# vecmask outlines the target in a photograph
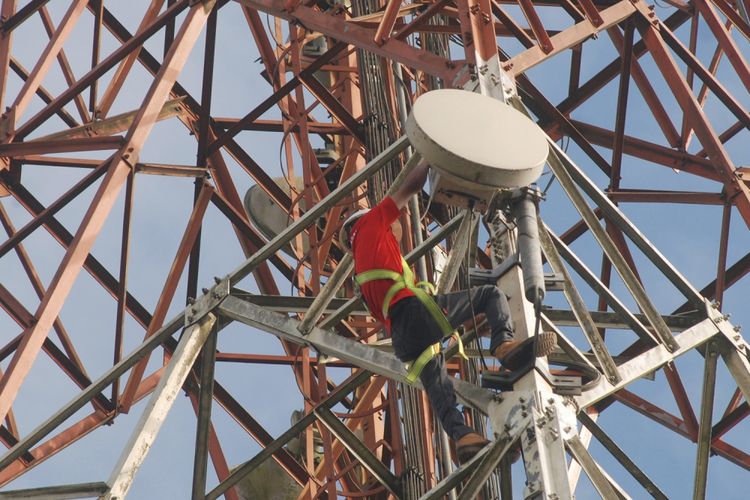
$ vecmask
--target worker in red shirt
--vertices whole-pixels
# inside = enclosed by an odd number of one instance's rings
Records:
[[[399,244],[402,234],[399,218],[401,210],[415,193],[419,192],[426,180],[430,165],[423,161],[408,174],[404,182],[394,194],[385,198],[371,210],[361,210],[351,215],[345,222],[340,233],[341,244],[353,253],[356,279],[360,284],[361,295],[373,315],[391,335],[395,355],[409,366],[411,374],[418,365],[418,376],[426,390],[434,412],[448,435],[455,443],[459,463],[466,463],[489,441],[466,425],[462,414],[458,409],[453,385],[447,373],[439,342],[451,331],[472,317],[472,309],[478,313],[484,313],[491,330],[490,352],[510,370],[521,367],[534,357],[533,340],[514,340],[509,306],[505,295],[494,285],[477,286],[470,290],[438,295],[425,299],[426,294],[416,287],[410,270],[404,264]],[[538,335],[535,356],[546,356],[552,351],[557,340],[553,332],[543,332]],[[367,279],[359,279],[371,273]]]

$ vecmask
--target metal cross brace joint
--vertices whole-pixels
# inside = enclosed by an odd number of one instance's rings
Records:
[[[215,278],[216,284],[210,289],[203,289],[204,294],[196,299],[185,311],[185,328],[198,322],[220,304],[230,293],[230,281],[228,276],[222,279]]]

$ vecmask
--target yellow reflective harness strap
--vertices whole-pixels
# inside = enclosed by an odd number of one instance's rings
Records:
[[[383,317],[387,317],[391,301],[397,292],[407,287],[423,303],[437,323],[444,337],[450,336],[457,342],[459,355],[463,358],[468,360],[460,336],[453,329],[444,314],[434,300],[423,288],[434,292],[434,287],[431,283],[424,281],[414,284],[414,276],[408,264],[402,257],[402,275],[392,270],[379,269],[366,271],[355,276],[355,281],[360,285],[375,280],[386,279],[394,282],[385,295],[382,311]],[[411,364],[407,364],[408,370],[406,381],[411,384],[415,382],[426,365],[431,359],[441,352],[441,342],[436,342],[423,351],[417,359]]]

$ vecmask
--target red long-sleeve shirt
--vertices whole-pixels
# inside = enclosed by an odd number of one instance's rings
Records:
[[[382,269],[391,270],[401,274],[403,270],[399,245],[392,232],[390,226],[400,216],[400,211],[391,197],[385,197],[381,202],[356,222],[352,230],[352,247],[356,274],[375,269]],[[392,280],[375,280],[361,285],[361,292],[366,303],[373,316],[384,324],[387,330],[390,331],[390,318],[382,317],[382,308],[386,293],[393,284]],[[391,306],[403,298],[415,295],[409,290],[405,288],[395,294],[389,306]]]

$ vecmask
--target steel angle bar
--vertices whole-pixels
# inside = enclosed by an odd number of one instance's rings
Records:
[[[620,497],[612,486],[607,478],[602,472],[599,466],[583,444],[580,438],[576,435],[566,440],[566,447],[573,457],[580,465],[591,481],[593,485],[602,498],[607,499],[612,499]]]
[[[560,164],[555,166],[557,170],[564,169],[575,182],[594,202],[603,212],[606,218],[627,235],[631,240],[687,299],[701,310],[704,306],[704,299],[686,278],[679,272],[620,210],[585,174],[554,142],[550,140],[550,147],[557,154],[549,156],[558,158]]]
[[[574,362],[580,366],[585,367],[595,372],[599,373],[599,370],[589,361],[587,356],[577,348],[547,316],[545,312],[542,315],[542,320],[546,328],[554,330],[558,339],[558,345]]]
[[[139,110],[134,110],[91,123],[68,129],[34,139],[34,142],[43,141],[50,141],[56,139],[63,139],[80,138],[96,136],[107,136],[126,131],[134,119]],[[184,104],[185,96],[165,102],[156,121],[161,121],[177,115],[182,112]]]
[[[73,199],[98,180],[101,176],[105,174],[111,162],[108,160],[101,163],[59,198],[39,213],[33,213],[32,220],[19,229],[0,245],[0,258],[14,248],[37,228],[43,224],[56,213],[67,205]],[[15,196],[14,189],[15,186],[10,185],[11,194]]]
[[[0,458],[0,471],[24,454],[51,432],[95,397],[116,378],[120,376],[129,369],[148,353],[160,345],[167,338],[180,329],[184,321],[184,316],[181,314],[171,320],[152,336],[147,339],[138,347],[91,384],[77,396],[65,405],[53,415],[35,429]]]
[[[103,500],[115,500],[125,498],[135,477],[158,433],[177,395],[181,389],[194,363],[216,322],[216,315],[210,313],[196,323],[188,327],[183,334],[176,350],[151,397],[145,410],[122,454],[114,468],[108,482],[111,486],[108,492],[100,497]]]
[[[478,468],[483,460],[494,448],[498,447],[503,451],[502,443],[499,439],[482,449],[467,463],[458,468],[451,474],[443,479],[434,487],[419,498],[419,500],[442,500],[448,493],[456,488],[459,484],[462,481]]]
[[[72,484],[26,489],[15,490],[0,492],[0,499],[9,499],[20,500],[24,499],[33,500],[61,500],[97,497],[107,491],[108,485],[103,482],[94,482],[90,483]]]
[[[331,37],[386,58],[397,61],[403,64],[423,71],[433,76],[444,79],[446,83],[452,85],[459,70],[454,62],[436,55],[426,50],[421,50],[399,40],[392,38],[387,39],[382,45],[374,42],[374,30],[363,28],[338,16],[332,16],[316,10],[311,6],[299,4],[291,11],[284,2],[279,0],[236,0],[241,4],[289,21],[299,23],[309,30],[320,32]]]
[[[708,467],[711,449],[712,420],[716,382],[717,360],[719,353],[715,341],[711,341],[707,345],[704,356],[705,356],[703,384],[701,400],[701,408],[698,435],[698,444],[696,456],[695,479],[693,493],[693,500],[703,500],[706,496]]]
[[[632,326],[626,321],[620,313],[615,312],[595,311],[589,311],[590,314],[597,328],[602,328],[618,330],[631,330]],[[664,315],[663,319],[669,327],[671,331],[676,332],[683,331],[701,320],[693,315],[679,316],[681,315]],[[568,310],[554,309],[549,309],[545,308],[545,315],[556,324],[560,326],[577,326],[577,322],[572,311]],[[632,315],[641,323],[647,321],[646,317],[641,314]]]
[[[29,75],[18,95],[11,107],[15,108],[15,121],[19,120],[54,61],[61,50],[64,43],[76,25],[77,21],[87,4],[87,0],[77,0],[71,4],[53,35],[46,46],[37,63]]]
[[[560,255],[589,285],[598,294],[604,297],[607,303],[642,340],[649,340],[653,343],[657,343],[653,336],[640,321],[614,294],[607,286],[603,284],[595,274],[591,272],[582,260],[566,245],[562,241],[545,223],[543,226],[544,230],[553,243]]]
[[[479,464],[475,467],[467,483],[462,490],[457,500],[471,500],[477,498],[489,477],[499,465],[500,462],[507,453],[514,441],[508,437],[503,438],[499,438],[488,446],[489,450],[481,460]]]
[[[463,216],[459,214],[436,231],[419,246],[404,257],[407,263],[411,264],[426,254],[441,241],[445,239],[450,234],[458,227],[462,220]],[[361,306],[361,300],[356,297],[347,301],[345,305],[322,321],[319,326],[322,328],[330,328],[357,308]]]
[[[222,315],[245,324],[258,328],[292,342],[303,345],[310,345],[320,352],[352,363],[370,371],[401,382],[405,382],[407,373],[403,365],[394,355],[380,351],[372,347],[347,338],[342,337],[324,329],[314,327],[308,335],[303,336],[297,329],[298,320],[265,309],[230,295],[224,299],[218,307],[218,312]],[[421,386],[418,381],[414,384]]]
[[[28,4],[21,8],[14,14],[11,16],[0,25],[0,30],[6,35],[10,33],[38,10],[50,1],[48,0],[31,0]]]
[[[747,349],[743,352],[739,351],[735,345],[726,338],[717,346],[728,369],[747,401],[750,401],[750,362],[747,356]]]
[[[543,223],[539,228],[539,236],[542,247],[549,263],[554,271],[563,275],[564,281],[564,293],[577,319],[582,331],[588,340],[597,359],[607,379],[614,384],[621,380],[617,367],[609,352],[603,339],[596,327],[586,305],[571,278],[553,242]]]
[[[254,457],[238,467],[221,483],[206,495],[206,500],[214,500],[237,483],[264,461],[268,459],[288,442],[302,433],[304,429],[315,421],[315,414],[310,410],[304,417],[273,441],[267,445]],[[334,390],[324,401],[320,402],[317,407],[331,408],[340,402],[352,391],[367,381],[373,375],[364,369],[351,376]]]
[[[593,25],[588,19],[582,21],[550,38],[550,43],[553,48],[548,51],[537,45],[526,50],[511,58],[509,62],[502,64],[512,75],[517,76],[546,60],[554,55],[582,42],[601,31],[619,23],[635,12],[635,8],[631,2],[624,0],[617,3],[600,12],[603,23],[597,26]]]
[[[312,224],[327,210],[334,204],[348,195],[351,191],[401,153],[408,146],[408,140],[406,136],[402,136],[376,157],[366,166],[348,179],[336,189],[312,207],[301,217],[261,248],[238,268],[230,274],[230,285],[235,285],[269,257],[274,254],[308,226]]]
[[[320,407],[312,411],[318,418],[330,431],[362,464],[375,478],[397,497],[401,495],[401,487],[399,479],[369,450],[365,444],[361,442],[353,432],[349,429],[334,415],[330,409],[324,407]]]
[[[330,302],[353,269],[354,265],[353,256],[351,252],[347,252],[327,281],[313,302],[302,321],[298,327],[303,334],[307,334],[322,315],[325,308]],[[406,177],[420,161],[421,157],[418,153],[414,153],[410,157],[400,172],[387,191],[386,196],[392,195],[404,181]]]
[[[73,99],[94,81],[106,73],[131,52],[135,50],[146,40],[152,36],[166,24],[189,6],[189,0],[180,0],[171,6],[163,13],[149,26],[125,42],[85,75],[78,80],[75,84],[55,98],[50,104],[36,114],[17,130],[16,137],[24,137],[34,130],[59,109]]]
[[[619,384],[613,385],[604,380],[597,386],[579,396],[574,396],[581,410],[610,395],[637,379],[655,370],[679,356],[699,346],[715,337],[720,331],[711,319],[706,319],[675,336],[680,346],[678,350],[670,353],[663,344],[655,346],[629,361],[622,364],[618,367],[622,380]]]
[[[461,224],[453,241],[454,243],[447,262],[441,274],[437,284],[437,289],[439,293],[447,293],[452,287],[457,277],[461,265],[465,260],[465,255],[469,246],[470,236],[472,229],[478,220],[473,210],[464,210],[462,214],[462,219]]]
[[[646,490],[652,497],[658,500],[668,500],[668,498],[632,460],[619,447],[601,428],[589,415],[584,412],[579,412],[578,419],[605,448]]]
[[[669,350],[674,351],[679,347],[666,324],[633,271],[605,230],[599,223],[597,218],[578,189],[569,170],[578,171],[563,151],[559,149],[553,141],[549,140],[552,149],[548,158],[548,164],[577,210],[587,225],[627,287],[636,302],[647,317],[659,340],[667,346]],[[620,227],[617,221],[612,221]],[[609,200],[607,202],[614,207]],[[602,198],[607,199],[602,194]]]
[[[200,370],[200,382],[198,400],[198,418],[193,475],[192,500],[202,500],[205,496],[208,454],[209,450],[209,433],[210,429],[214,379],[218,330],[213,327],[202,349],[202,356]]]

